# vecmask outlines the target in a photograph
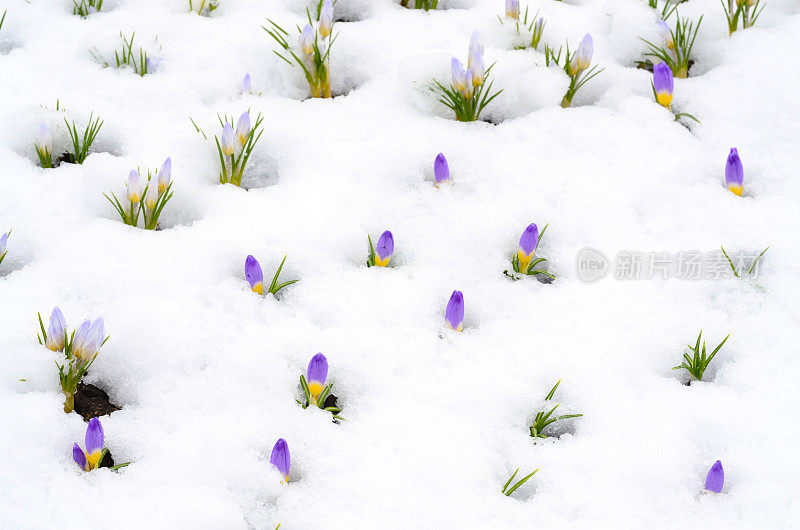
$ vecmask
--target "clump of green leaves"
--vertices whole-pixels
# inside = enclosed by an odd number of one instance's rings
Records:
[[[686,0],[663,0],[663,5],[660,11],[660,16],[662,20],[666,20],[677,8],[678,4]],[[648,0],[649,7],[659,10],[658,5],[658,0]]]
[[[560,404],[557,404],[547,412],[539,412],[535,417],[533,425],[530,428],[530,436],[536,438],[548,438],[543,432],[545,428],[554,423],[566,419],[579,417],[583,414],[570,414],[558,416],[553,416],[553,414]],[[545,398],[545,401],[550,401],[553,397],[555,392],[561,381],[559,380],[552,388]]]
[[[515,471],[504,485],[501,491],[504,495],[509,496],[532,477],[539,469],[538,468],[532,472],[509,487],[520,469],[518,467]]]
[[[73,14],[85,17],[92,13],[101,11],[103,0],[80,0],[80,2],[77,0],[73,0],[74,5],[73,10]]]
[[[333,406],[325,407],[325,403],[332,389],[333,383],[331,382],[326,385],[317,397],[314,397],[309,388],[308,384],[304,375],[300,375],[300,384],[304,394],[304,401],[296,401],[305,409],[312,405],[317,407],[325,411],[332,413],[335,420],[344,420],[338,415],[341,411],[341,409]]]
[[[93,120],[93,114],[90,114],[88,123],[84,130],[82,136],[79,132],[73,119],[71,124],[64,118],[73,146],[73,151],[63,154],[67,162],[72,163],[82,164],[85,160],[93,143],[96,138],[98,133],[104,122],[98,117]]]
[[[708,355],[706,349],[706,344],[703,340],[702,349],[700,345],[702,332],[702,329],[698,336],[695,346],[687,345],[692,355],[690,356],[688,352],[683,355],[684,361],[680,365],[673,367],[673,370],[685,369],[694,380],[701,381],[707,367],[712,360],[719,351],[730,336],[730,334]]]
[[[766,4],[762,5],[760,0],[720,0],[724,10],[728,25],[730,35],[738,29],[739,22],[741,19],[743,29],[753,26],[763,10]]]
[[[665,61],[676,78],[686,78],[688,74],[691,51],[695,42],[698,30],[702,22],[703,16],[698,19],[696,23],[685,17],[681,18],[676,12],[676,21],[674,30],[663,21],[658,22],[662,33],[663,41],[659,46],[639,37],[649,47],[649,51],[645,53],[645,57],[651,57],[650,62],[654,64]]]
[[[590,67],[593,50],[593,45],[591,35],[587,33],[576,50],[571,53],[568,41],[565,52],[562,57],[562,46],[557,50],[545,44],[545,54],[546,66],[556,65],[562,68],[570,80],[568,89],[561,103],[562,108],[570,107],[575,94],[589,81],[601,73],[605,69],[595,65]]]
[[[194,12],[198,14],[207,16],[213,11],[218,8],[219,0],[189,0],[190,11]]]
[[[414,0],[412,6],[409,0],[401,0],[400,5],[407,8],[419,9],[423,9],[426,11],[430,10],[434,10],[437,8],[439,0]]]

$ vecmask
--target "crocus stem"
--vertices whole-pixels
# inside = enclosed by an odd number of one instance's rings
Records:
[[[567,108],[571,107],[571,98],[568,98],[568,96],[565,96],[562,101],[561,103],[561,107],[563,108]]]
[[[65,393],[64,412],[66,413],[70,413],[74,411],[74,393],[70,393],[70,394]]]
[[[676,73],[676,77],[681,78],[687,78],[688,74],[688,67],[680,67]]]

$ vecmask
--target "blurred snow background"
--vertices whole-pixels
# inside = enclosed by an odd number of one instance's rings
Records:
[[[729,37],[718,0],[691,0],[680,7],[680,15],[703,18],[689,79],[676,80],[674,106],[701,119],[688,130],[651,99],[650,74],[633,66],[646,47],[637,37],[655,38],[656,13],[642,0],[536,0],[529,6],[547,18],[544,40],[556,45],[594,35],[594,62],[607,69],[575,96],[572,110],[559,108],[567,80],[537,52],[512,50],[513,30],[498,22],[502,0],[446,0],[437,12],[407,11],[391,0],[339,0],[332,71],[335,100],[307,100],[303,78],[272,53],[275,44],[261,28],[268,16],[288,29],[304,22],[304,0],[224,0],[209,19],[190,14],[185,0],[105,0],[103,11],[81,20],[68,0],[0,0],[8,15],[0,37],[0,232],[13,227],[8,256],[0,268],[0,527],[13,528],[96,525],[105,528],[316,528],[707,527],[787,528],[800,525],[797,406],[798,337],[798,169],[800,7],[795,0],[770,0],[757,26]],[[114,459],[134,462],[122,472],[77,473],[69,448],[86,430],[79,415],[64,415],[52,353],[36,344],[36,311],[46,313],[60,305],[71,327],[102,314],[110,338],[87,378],[125,408],[101,419]],[[734,280],[579,281],[575,265],[579,251],[590,246],[612,257],[619,252],[715,251],[721,244],[729,250],[768,250],[757,284]],[[424,86],[434,77],[448,79],[450,56],[465,59],[471,31],[481,31],[500,95],[484,114],[494,123],[455,123]],[[101,193],[122,193],[129,169],[159,166],[172,156],[175,197],[161,216],[166,230],[154,234],[124,226]],[[218,132],[217,113],[238,115],[246,109],[266,116],[243,189],[219,185],[217,149],[194,130],[190,117],[210,136]],[[91,111],[105,120],[92,154],[83,165],[38,169],[32,143],[40,120],[49,123],[58,142],[67,139],[56,101],[82,127]],[[549,258],[556,283],[512,282],[502,275],[522,231],[529,223],[550,224],[539,252]],[[327,413],[296,406],[297,381],[312,355],[324,352],[346,422],[335,426]],[[672,367],[701,328],[711,344],[733,334],[708,371],[714,380],[686,387]],[[98,64],[91,51],[113,56],[120,35],[136,31],[137,43],[165,59],[159,71],[144,77]],[[533,443],[527,427],[557,379],[560,410],[584,413],[558,438]],[[301,279],[275,299],[251,294],[242,274],[246,254],[256,255],[268,276],[288,253],[283,279]],[[387,229],[396,237],[395,269],[366,269],[367,238]],[[464,291],[467,316],[463,335],[442,330],[444,306],[454,288]],[[744,161],[746,198],[724,189],[724,159],[734,145]],[[285,485],[267,460],[278,437],[287,439],[292,455],[292,483]],[[724,495],[701,495],[705,473],[720,458],[727,474]],[[441,151],[448,157],[455,186],[432,188],[432,160]],[[509,499],[499,489],[515,468],[541,470]],[[249,71],[256,95],[239,96],[240,79]]]

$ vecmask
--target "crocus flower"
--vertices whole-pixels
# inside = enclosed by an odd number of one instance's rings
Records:
[[[163,194],[166,189],[169,185],[171,181],[171,159],[169,156],[164,162],[162,166],[157,175],[158,179],[158,193],[159,195]]]
[[[725,171],[726,184],[729,190],[736,195],[741,196],[743,189],[743,166],[738,154],[738,150],[732,147],[728,156]]]
[[[462,96],[466,98],[471,98],[473,91],[472,72],[468,69],[465,73],[465,81],[464,88],[461,92]]]
[[[84,451],[80,447],[77,443],[74,443],[72,452],[73,454],[73,459],[83,471],[89,471],[88,464]]]
[[[451,68],[452,80],[453,88],[462,93],[465,91],[466,87],[467,78],[467,74],[463,67],[462,63],[456,58],[451,59]]]
[[[252,255],[248,255],[245,264],[245,276],[252,290],[253,291],[259,294],[263,294],[263,273],[259,263]]]
[[[375,266],[382,267],[387,267],[393,253],[394,247],[394,242],[392,233],[387,230],[382,233],[375,246],[374,253],[374,258]]]
[[[249,73],[247,73],[244,77],[242,83],[242,94],[250,94],[252,93],[251,86],[251,78]]]
[[[720,460],[717,460],[710,469],[707,475],[705,483],[705,489],[717,493],[721,493],[724,483],[724,471]]]
[[[127,199],[133,203],[138,203],[141,199],[142,192],[140,184],[140,177],[138,171],[134,170],[131,170],[128,177],[127,184]]]
[[[144,203],[146,208],[151,211],[155,209],[157,202],[159,198],[158,187],[157,183],[153,182],[150,182],[147,188],[144,199]]]
[[[583,38],[576,52],[575,52],[571,66],[571,70],[573,74],[581,72],[585,70],[590,66],[593,53],[593,40],[590,34],[588,32]]]
[[[319,30],[320,34],[323,38],[327,38],[331,34],[333,22],[333,6],[331,0],[325,0],[321,8],[319,24]]]
[[[310,57],[314,52],[314,34],[312,26],[310,24],[306,24],[301,33],[299,38],[300,46],[302,50],[305,55]]]
[[[666,62],[662,61],[654,67],[653,76],[653,85],[657,102],[666,108],[671,109],[671,103],[673,96],[674,83],[672,71]]]
[[[0,258],[4,257],[7,251],[7,245],[8,233],[5,233],[0,236]]]
[[[89,471],[98,467],[102,455],[104,443],[104,435],[102,426],[98,418],[92,418],[88,424],[85,436],[85,453],[76,442],[73,446],[73,460],[85,471]]]
[[[519,246],[517,256],[520,265],[519,272],[526,273],[538,243],[539,237],[539,233],[537,225],[535,223],[531,223],[524,231],[519,241]]]
[[[221,147],[222,153],[226,156],[232,156],[234,152],[235,145],[234,132],[231,124],[226,122],[223,127],[221,138]]]
[[[65,318],[61,310],[56,306],[52,311],[48,328],[45,343],[46,347],[53,351],[57,351],[61,350],[65,347],[66,335],[66,323]]]
[[[97,355],[104,339],[104,324],[102,318],[98,318],[93,324],[90,320],[85,320],[78,328],[74,334],[72,345],[72,354],[82,362],[89,362]]]
[[[38,146],[39,150],[43,152],[44,154],[48,154],[52,152],[52,137],[49,129],[47,125],[43,122],[39,124],[38,133],[38,137],[36,145]]]
[[[309,362],[307,369],[307,382],[310,393],[315,398],[317,398],[324,388],[328,371],[328,363],[326,357],[321,353],[317,353]]]
[[[672,33],[669,27],[664,20],[658,20],[658,29],[661,36],[668,49],[674,49],[675,45]]]
[[[518,20],[519,18],[519,0],[506,0],[505,7],[506,11],[506,15],[511,18]]]
[[[248,112],[244,112],[240,117],[237,123],[236,130],[236,136],[239,142],[243,145],[245,144],[250,133],[251,127],[250,117]]]
[[[443,153],[439,153],[436,157],[434,163],[434,173],[435,181],[437,186],[442,183],[450,180],[450,175],[449,166],[447,161]]]
[[[481,46],[480,50],[477,50],[472,58],[469,70],[471,77],[473,87],[479,87],[484,83],[485,77],[483,54],[483,47]]]
[[[283,476],[288,484],[291,459],[287,443],[282,437],[275,444],[271,452],[270,463],[274,465]]]
[[[468,60],[467,68],[471,68],[474,60],[476,59],[476,55],[480,55],[482,59],[484,50],[484,46],[481,40],[481,36],[478,31],[474,31],[471,37],[469,45]]]
[[[461,291],[454,290],[446,307],[445,319],[448,326],[455,331],[463,331],[464,305],[463,295]]]

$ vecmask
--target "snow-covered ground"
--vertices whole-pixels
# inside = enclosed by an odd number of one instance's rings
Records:
[[[261,28],[268,17],[290,28],[304,20],[305,0],[224,0],[210,18],[191,15],[185,0],[106,0],[101,13],[77,18],[69,0],[0,0],[8,14],[0,33],[0,231],[13,229],[0,276],[0,528],[206,528],[497,528],[800,528],[798,347],[800,241],[798,223],[800,4],[795,0],[769,0],[756,27],[729,36],[719,0],[688,0],[680,15],[702,19],[689,79],[676,79],[674,107],[701,120],[685,128],[653,100],[649,72],[633,67],[646,47],[637,37],[656,38],[656,14],[644,0],[535,0],[530,7],[547,18],[544,41],[575,45],[587,31],[594,35],[594,63],[606,68],[577,95],[570,110],[559,107],[568,79],[538,52],[512,49],[513,29],[498,22],[502,0],[443,0],[435,13],[402,9],[394,0],[339,0],[335,11],[343,17],[331,61],[334,100],[309,100],[301,74],[273,55],[274,43]],[[82,442],[86,424],[78,414],[64,414],[53,353],[36,343],[37,310],[46,316],[55,304],[63,309],[70,327],[102,314],[110,338],[85,380],[101,387],[122,410],[101,418],[108,448],[128,468],[80,473],[71,458],[72,442]],[[714,252],[721,244],[729,251],[758,251],[771,244],[755,282],[732,278],[619,280],[581,281],[575,264],[582,249],[595,248],[613,260],[620,252]],[[488,122],[457,123],[425,87],[432,77],[448,80],[451,56],[465,59],[472,31],[482,32],[497,88],[505,90],[484,112]],[[101,193],[122,193],[130,169],[155,167],[171,156],[175,194],[162,215],[162,232],[124,226]],[[210,136],[218,133],[217,113],[237,116],[247,109],[266,118],[243,188],[219,184],[217,149],[194,130],[190,117]],[[42,170],[32,147],[40,121],[50,124],[57,144],[66,147],[65,115],[82,126],[92,111],[105,121],[86,163]],[[298,378],[317,351],[326,354],[345,422],[333,424],[329,413],[297,406]],[[556,282],[511,281],[504,275],[522,230],[531,222],[549,226],[537,253],[548,257]],[[112,57],[120,35],[135,30],[137,42],[164,59],[158,71],[141,79],[130,70],[102,67],[90,52]],[[712,346],[732,334],[701,382],[686,386],[674,366],[701,328]],[[564,423],[555,436],[535,443],[527,431],[547,392],[558,379],[560,410],[584,415]],[[242,270],[247,254],[258,257],[268,277],[288,253],[282,278],[301,280],[275,298],[251,293]],[[365,268],[367,241],[389,228],[395,236],[394,268]],[[729,148],[737,146],[745,168],[745,197],[737,197],[724,188],[724,167]],[[463,334],[444,329],[444,308],[453,289],[463,290],[467,310]],[[283,436],[293,455],[289,485],[268,462],[272,445]],[[723,494],[703,494],[704,475],[719,458],[727,476]],[[440,151],[448,157],[454,186],[433,187],[433,160]],[[499,489],[517,467],[539,473],[508,498]],[[255,95],[240,96],[241,78],[250,72]]]

